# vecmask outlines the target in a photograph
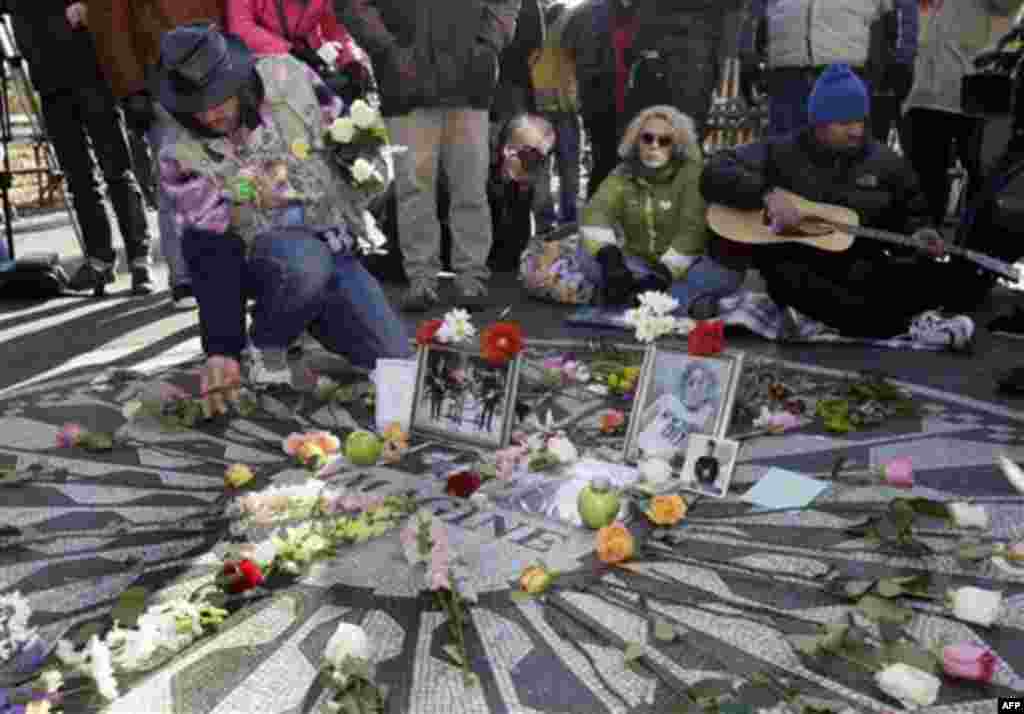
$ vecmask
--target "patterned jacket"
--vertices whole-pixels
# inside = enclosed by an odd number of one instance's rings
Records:
[[[247,134],[244,145],[238,147],[228,138],[198,138],[176,123],[172,134],[159,153],[161,179],[166,192],[175,201],[176,219],[186,234],[191,230],[206,235],[238,234],[249,245],[258,234],[283,224],[285,211],[302,206],[305,225],[312,227],[344,227],[353,238],[365,235],[363,210],[372,197],[346,183],[324,139],[328,126],[343,111],[341,101],[325,89],[313,70],[286,54],[261,58],[255,65],[264,85],[265,97],[260,109],[261,125]],[[373,162],[385,185],[391,176],[389,163],[381,155]],[[273,195],[273,201],[249,200],[244,189],[247,184],[259,188],[262,196]]]

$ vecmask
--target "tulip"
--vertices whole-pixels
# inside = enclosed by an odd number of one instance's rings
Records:
[[[998,615],[1002,604],[1002,593],[968,586],[948,591],[947,599],[953,611],[953,615],[958,619],[987,627],[993,623]]]
[[[960,502],[949,503],[947,507],[949,514],[955,526],[962,528],[976,528],[983,529],[989,527],[989,519],[987,511],[984,506]]]
[[[990,682],[994,673],[997,662],[995,655],[987,648],[966,642],[947,646],[942,650],[943,668],[946,674],[953,677],[984,682]]]
[[[885,483],[890,486],[904,488],[911,488],[914,484],[912,461],[910,457],[901,457],[892,460],[883,466],[882,471],[882,475]]]
[[[882,671],[875,673],[875,679],[880,689],[888,695],[900,701],[904,707],[910,709],[922,706],[930,706],[936,701],[941,682],[936,676],[914,667],[901,663],[896,663],[885,667]]]

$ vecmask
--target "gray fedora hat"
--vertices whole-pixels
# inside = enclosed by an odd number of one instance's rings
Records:
[[[172,114],[201,112],[221,104],[236,94],[252,75],[254,64],[252,54],[242,40],[235,35],[221,32],[215,24],[195,23],[180,26],[164,34],[161,40],[159,67],[155,79],[154,93],[160,103]]]

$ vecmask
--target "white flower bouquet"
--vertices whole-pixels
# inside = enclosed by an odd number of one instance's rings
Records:
[[[367,193],[372,193],[383,189],[387,183],[384,159],[389,150],[389,139],[387,130],[379,111],[362,99],[357,99],[350,106],[347,114],[334,120],[327,130],[327,144],[338,165],[346,175],[346,180],[353,186]]]

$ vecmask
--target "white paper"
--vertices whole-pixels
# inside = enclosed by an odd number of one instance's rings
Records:
[[[417,373],[417,361],[413,359],[378,359],[373,375],[373,380],[376,387],[375,412],[375,421],[378,432],[382,432],[391,422],[399,422],[404,430],[408,433]]]

